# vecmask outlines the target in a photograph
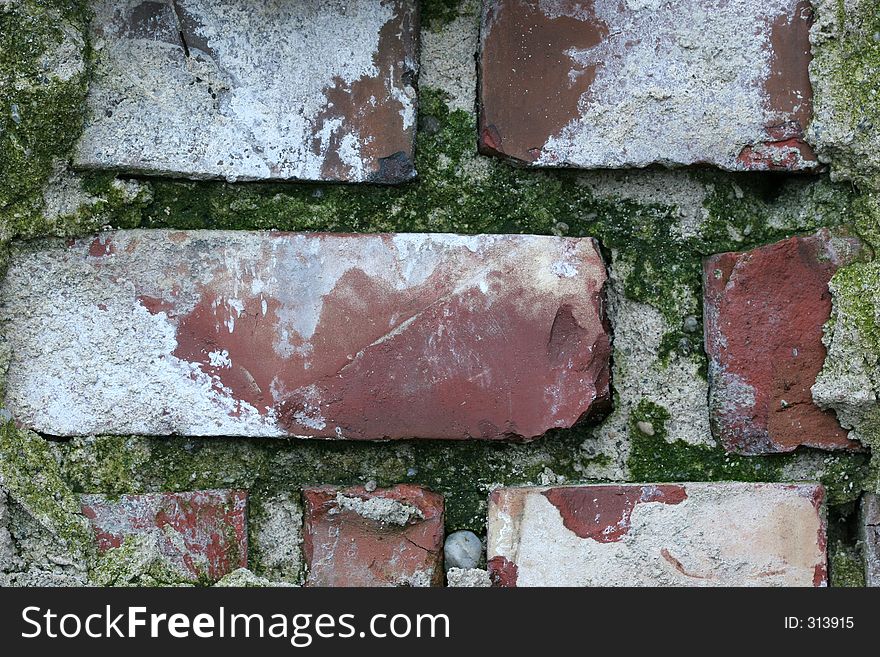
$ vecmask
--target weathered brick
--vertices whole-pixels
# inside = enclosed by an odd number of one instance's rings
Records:
[[[92,38],[96,54],[95,73],[89,93],[89,117],[75,156],[77,166],[233,180],[286,179],[397,182],[415,177],[412,161],[416,103],[413,82],[417,69],[418,16],[414,0],[370,0],[279,3],[271,0],[178,0],[174,2],[99,0],[93,3]]]
[[[860,515],[860,537],[865,564],[865,585],[871,587],[880,587],[880,495],[867,493],[862,496]]]
[[[247,567],[247,495],[244,491],[228,490],[207,490],[193,492],[123,495],[117,498],[91,494],[82,496],[82,508],[95,533],[99,552],[122,547],[128,539],[136,538],[147,541],[163,567],[171,571],[183,581],[215,581],[238,568]]]
[[[831,297],[827,284],[838,267],[852,259],[859,247],[857,240],[832,238],[826,229],[812,236],[792,238],[743,253],[731,252],[712,256],[704,262],[704,284],[705,344],[709,360],[711,418],[714,433],[728,451],[746,454],[789,452],[801,445],[826,449],[858,449],[858,441],[850,440],[832,411],[823,411],[813,403],[811,390],[827,353],[822,342],[823,326],[831,314]]]
[[[111,434],[281,436],[364,439],[429,438],[532,438],[605,408],[609,400],[609,341],[603,311],[604,266],[593,239],[540,236],[463,236],[432,234],[354,235],[227,232],[172,232],[156,230],[109,233],[68,243],[25,245],[13,257],[0,297],[6,337],[13,353],[5,403],[17,420],[44,433],[58,435]]]
[[[488,567],[496,586],[819,586],[826,585],[826,554],[824,489],[817,484],[688,483],[653,485],[630,484],[498,489],[490,495],[488,526]]]
[[[363,487],[340,488],[329,486],[306,489],[303,493],[306,510],[304,549],[308,571],[306,585],[351,587],[372,586],[434,586],[442,584],[443,512],[443,496],[415,485],[401,484],[389,489],[367,490]]]
[[[614,0],[488,0],[484,2],[480,62],[480,145],[482,152],[498,154],[531,166],[598,168],[709,163],[729,170],[814,169],[818,163],[803,135],[812,113],[812,93],[809,77],[811,12],[808,0],[693,0],[621,2]]]

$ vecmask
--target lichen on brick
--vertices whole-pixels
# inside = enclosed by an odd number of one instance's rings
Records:
[[[811,31],[813,58],[810,71],[814,90],[814,118],[807,136],[815,143],[820,159],[830,163],[832,178],[850,180],[877,188],[880,184],[880,17],[875,0],[814,0],[815,23]]]
[[[79,500],[64,478],[51,444],[38,435],[31,432],[17,429],[10,420],[0,425],[0,487],[7,492],[11,499],[22,505],[33,518],[65,547],[71,560],[75,562],[85,562],[93,552],[93,537],[86,518],[82,515]]]

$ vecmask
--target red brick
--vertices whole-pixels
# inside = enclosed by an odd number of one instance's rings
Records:
[[[7,384],[6,406],[23,424],[53,435],[148,435],[293,436],[354,439],[531,439],[603,411],[608,408],[610,343],[604,312],[605,269],[594,239],[527,235],[465,236],[442,234],[356,235],[203,231],[123,231],[72,241],[70,246],[18,252],[1,291],[14,360]]]
[[[496,489],[490,497],[488,515],[488,568],[495,586],[824,586],[827,581],[824,488],[811,484],[718,483],[687,483],[679,484],[632,484]]]
[[[115,498],[103,495],[82,495],[82,511],[89,520],[95,533],[98,550],[102,553],[121,546],[128,537],[148,536],[155,541],[155,546],[164,564],[191,581],[217,580],[236,569],[247,566],[247,495],[245,491],[227,490],[208,490],[192,492],[125,495]]]
[[[306,585],[311,586],[362,587],[367,586],[436,586],[442,584],[443,514],[443,496],[414,485],[401,484],[389,489],[380,489],[369,492],[363,487],[341,488],[326,486],[304,490],[305,512],[304,550],[308,571]]]
[[[721,253],[704,261],[704,283],[705,343],[709,361],[711,418],[714,432],[727,450],[744,454],[789,452],[801,445],[826,449],[857,449],[860,443],[849,439],[832,411],[824,411],[815,405],[810,391],[824,362],[826,351],[822,341],[823,324],[829,319],[832,299],[827,284],[838,267],[851,259],[859,247],[855,239],[833,239],[825,229],[812,236],[792,238],[743,253]]]
[[[480,151],[503,156],[526,165],[548,167],[619,168],[661,163],[667,165],[712,164],[730,170],[815,169],[819,164],[803,133],[812,116],[812,91],[809,78],[811,10],[807,0],[682,0],[678,2],[619,2],[615,0],[488,0],[484,3],[480,60]]]

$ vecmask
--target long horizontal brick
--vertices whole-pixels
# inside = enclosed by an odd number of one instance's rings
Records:
[[[659,164],[670,165],[711,164],[730,170],[809,170],[819,166],[803,135],[812,114],[812,91],[809,78],[811,12],[808,0],[693,0],[621,2],[614,0],[487,0],[483,5],[480,64],[480,149],[530,166],[549,167],[615,168]]]
[[[0,293],[6,338],[13,352],[5,404],[19,422],[52,435],[105,434],[284,436],[360,439],[433,438],[532,438],[607,407],[609,396],[609,341],[603,311],[604,266],[593,239],[532,236],[461,236],[437,234],[353,235],[224,232],[121,231],[69,242],[21,246],[13,257]]]
[[[789,452],[801,445],[826,449],[859,449],[859,442],[850,439],[832,411],[823,411],[813,403],[811,389],[824,363],[826,350],[822,342],[823,328],[831,313],[831,296],[827,284],[838,267],[850,261],[860,248],[857,240],[833,238],[826,229],[808,237],[796,237],[742,253],[733,252],[714,255],[704,261],[704,285],[705,343],[709,361],[711,419],[714,433],[728,451],[746,454]]]
[[[821,586],[826,584],[826,554],[824,489],[816,484],[687,483],[648,485],[637,484],[510,488],[497,489],[490,495],[488,523],[488,566],[496,586]]]
[[[95,0],[91,33],[95,62],[88,98],[89,112],[84,132],[75,152],[75,164],[82,167],[233,180],[291,179],[394,183],[414,178],[413,153],[416,96],[413,82],[417,72],[418,16],[416,0],[324,0],[320,2],[278,2],[274,0],[176,0],[172,2]]]
[[[308,571],[306,582],[308,586],[360,587],[367,586],[437,586],[442,583],[443,519],[444,505],[442,496],[415,485],[401,484],[392,488],[369,491],[362,487],[341,488],[330,486],[311,488],[303,491],[305,506],[304,550]]]
[[[202,582],[206,580],[215,581],[238,568],[247,567],[247,495],[244,491],[228,490],[207,490],[181,493],[154,493],[134,495],[123,495],[117,498],[94,494],[82,496],[82,508],[95,533],[98,550],[103,553],[113,548],[124,547],[127,539],[140,538],[148,542],[150,551],[161,561],[157,565],[172,572],[183,581]]]

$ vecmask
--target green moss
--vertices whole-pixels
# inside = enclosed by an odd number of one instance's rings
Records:
[[[35,235],[46,231],[42,219],[43,189],[50,178],[63,164],[82,128],[88,70],[78,55],[87,48],[85,40],[86,10],[83,2],[59,0],[51,1],[24,0],[20,2],[4,4],[0,11],[0,220],[6,237]],[[74,45],[67,55],[72,60],[62,63],[71,70],[62,76],[45,68],[55,52],[65,41]]]
[[[258,512],[263,500],[310,485],[331,484],[352,485],[374,480],[381,487],[404,482],[422,484],[446,496],[446,525],[449,530],[468,529],[483,533],[487,495],[494,485],[536,484],[549,475],[553,481],[577,481],[592,460],[579,447],[589,436],[588,428],[555,432],[532,444],[500,444],[471,441],[452,444],[412,441],[389,443],[332,442],[291,439],[199,439],[98,437],[72,440],[57,446],[64,475],[75,492],[103,492],[182,491],[198,489],[238,487],[248,489],[252,507]]]
[[[702,445],[692,445],[678,441],[669,443],[666,439],[665,425],[669,418],[668,410],[648,400],[642,400],[631,414],[629,421],[630,452],[627,463],[631,479],[635,481],[655,481],[659,482],[732,480],[737,481],[777,481],[780,477],[784,457],[775,456],[759,457],[746,457],[728,453],[721,448]],[[653,435],[648,435],[639,430],[639,422],[648,422],[654,431]]]
[[[190,581],[187,575],[177,571],[166,562],[158,552],[151,536],[147,535],[133,535],[124,539],[122,545],[108,550],[94,559],[89,570],[90,580],[100,586],[128,587],[190,585],[198,583],[205,585],[211,583],[206,581],[198,582]]]
[[[0,485],[33,516],[35,520],[61,541],[75,559],[85,559],[91,552],[93,538],[86,519],[82,516],[80,503],[62,475],[59,465],[48,442],[32,432],[17,429],[12,422],[5,422],[0,427]]]
[[[814,57],[811,66],[811,79],[816,80],[814,105],[818,119],[813,128],[821,153],[832,161],[832,171],[841,177],[853,180],[867,188],[880,189],[880,157],[877,131],[880,124],[880,100],[877,95],[880,83],[880,17],[875,0],[823,0],[817,3],[819,29],[814,36]]]
[[[423,26],[432,30],[436,30],[458,17],[463,10],[470,9],[469,5],[474,3],[464,0],[422,0],[419,6],[421,22]]]
[[[834,453],[814,452],[822,456],[822,461],[818,479],[826,487],[826,500],[829,505],[836,506],[852,503],[858,499],[870,480],[872,468],[870,455],[866,453]],[[808,450],[803,450],[804,453],[812,453]],[[787,457],[793,459],[796,455]]]
[[[857,329],[866,354],[871,354],[869,362],[880,363],[880,328],[876,321],[876,310],[880,296],[880,261],[856,263],[840,270],[835,274],[832,283],[836,292],[835,300],[839,314],[844,315],[854,323]]]
[[[768,482],[783,481],[793,478],[785,472],[796,470],[797,459],[804,455],[816,454],[821,456],[821,465],[806,478],[817,478],[826,487],[826,499],[829,505],[838,505],[851,502],[859,497],[869,474],[869,456],[865,454],[838,453],[834,454],[803,449],[796,453],[761,456],[742,456],[728,453],[720,446],[692,445],[679,441],[667,442],[665,425],[670,415],[666,409],[648,400],[642,400],[630,416],[629,423],[630,452],[627,462],[631,480],[637,481],[675,482],[680,481],[741,481]],[[649,435],[640,429],[640,423],[648,423],[653,433]]]
[[[830,585],[834,587],[865,587],[865,575],[863,563],[857,551],[851,546],[838,541],[829,546],[829,573]]]

